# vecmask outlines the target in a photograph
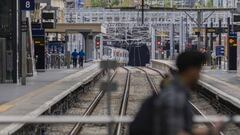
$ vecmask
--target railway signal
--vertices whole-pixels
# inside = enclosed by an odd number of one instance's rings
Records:
[[[161,37],[160,36],[156,36],[156,48],[160,48],[161,44]]]
[[[100,41],[100,37],[97,36],[96,39],[96,43],[95,41],[96,47],[96,49],[100,49],[100,43],[101,45]]]

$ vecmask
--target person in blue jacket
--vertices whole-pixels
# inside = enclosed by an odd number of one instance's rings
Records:
[[[79,67],[83,67],[83,62],[85,54],[83,50],[82,49],[79,53]]]
[[[73,63],[73,67],[76,68],[77,66],[78,53],[76,49],[75,49],[73,53],[72,51],[72,57]]]

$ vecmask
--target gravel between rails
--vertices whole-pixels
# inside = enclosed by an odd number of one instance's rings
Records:
[[[208,101],[200,95],[196,94],[198,93],[192,92],[191,94],[192,100],[191,98],[192,103],[196,105],[202,112],[203,114],[208,115],[223,115],[219,113],[218,113],[216,109],[208,102],[210,101]],[[240,128],[234,124],[228,124],[223,132],[224,134],[225,135],[240,135]]]
[[[135,116],[136,115],[145,99],[152,95],[152,91],[153,92],[148,81],[144,72],[138,69],[132,67],[128,67],[128,68],[132,74],[131,75],[130,90],[128,104],[126,115],[133,116]],[[154,76],[153,77],[154,80],[156,85],[160,86],[160,83],[162,79],[162,77],[157,74],[157,72],[147,69],[147,71],[150,75],[150,77]],[[124,134],[128,134],[128,126],[124,126],[123,129],[122,128]]]
[[[119,115],[119,112],[123,95],[127,75],[127,71],[126,70],[122,68],[118,68],[117,71],[117,73],[113,80],[114,83],[115,81],[118,85],[117,90],[112,92],[111,95],[111,111],[112,115]],[[97,124],[99,125],[86,124],[83,128],[80,134],[81,135],[107,135],[108,128],[107,128],[106,124]],[[92,114],[93,115],[101,115],[99,116],[107,115],[107,98],[106,94],[105,94],[102,99],[97,106]],[[113,125],[113,129],[115,129],[115,125]]]
[[[156,86],[159,91],[160,89],[160,84],[163,79],[163,77],[157,72],[148,68],[144,67],[143,68],[144,70],[148,72],[148,73],[152,79],[153,82]]]
[[[78,102],[77,102],[73,105],[75,106],[71,108],[63,115],[83,115],[83,114],[87,108],[91,103],[96,95],[99,93],[100,89],[99,89],[102,82],[107,80],[107,76],[106,75],[101,78],[101,79],[96,82],[94,86],[89,88],[89,90],[87,90],[83,91],[79,96],[78,94]],[[68,134],[71,130],[75,124],[50,124],[46,133],[46,135],[68,135]]]

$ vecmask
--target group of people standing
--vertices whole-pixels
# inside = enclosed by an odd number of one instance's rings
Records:
[[[83,50],[82,50],[79,52],[77,52],[76,48],[73,53],[72,51],[72,53],[73,67],[76,68],[78,63],[77,61],[79,61],[79,67],[83,67],[83,62],[85,54]]]

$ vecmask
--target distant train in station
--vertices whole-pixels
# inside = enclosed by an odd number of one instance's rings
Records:
[[[128,50],[120,48],[105,46],[103,48],[103,60],[115,60],[119,63],[123,65],[127,65],[129,61],[129,54]]]

